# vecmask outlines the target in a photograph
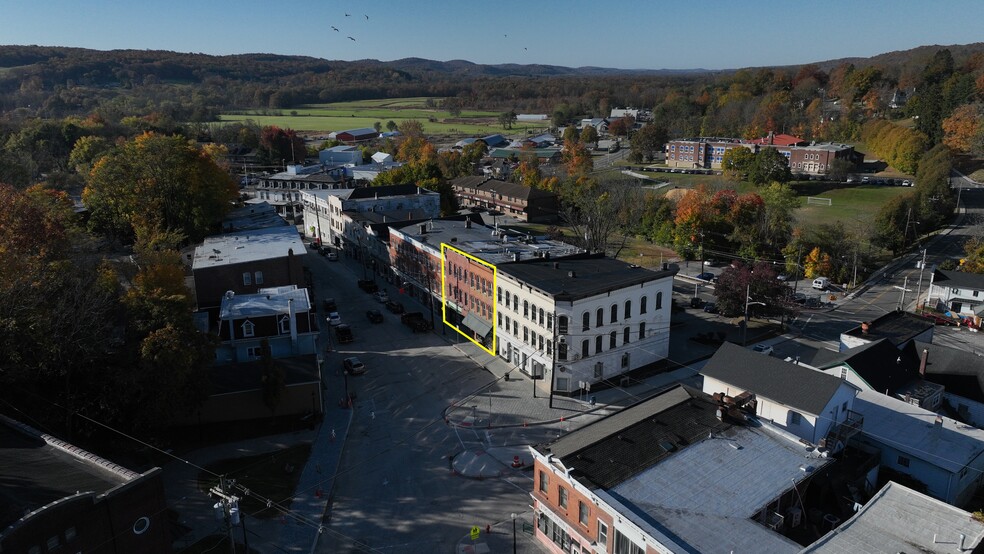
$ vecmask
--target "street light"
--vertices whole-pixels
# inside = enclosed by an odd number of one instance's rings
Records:
[[[759,305],[766,306],[764,302],[751,301],[750,292],[750,284],[746,286],[746,299],[744,313],[744,322],[742,342],[742,346],[747,346],[747,330],[749,319],[749,307],[752,305]]]
[[[517,554],[516,531],[516,525],[517,513],[511,513],[512,524],[513,538],[513,554]]]

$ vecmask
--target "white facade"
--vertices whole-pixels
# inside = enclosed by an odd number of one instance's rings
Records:
[[[559,392],[573,392],[667,357],[669,345],[670,303],[673,277],[669,276],[572,301],[558,301],[551,295],[500,271],[498,276],[496,336],[498,355],[530,375],[552,376],[553,390]]]
[[[942,286],[933,282],[930,287],[928,294],[929,299],[934,299],[937,304],[941,304],[947,310],[964,315],[980,315],[982,303],[984,305],[984,291],[975,288]]]
[[[781,402],[756,394],[756,415],[771,422],[790,433],[813,444],[817,444],[830,433],[834,425],[845,423],[848,418],[848,413],[852,410],[857,389],[845,381],[827,402],[820,414],[812,414],[786,405]],[[702,391],[708,394],[721,393],[734,397],[746,391],[741,388],[708,376],[704,374]]]
[[[338,165],[355,166],[363,164],[363,154],[361,149],[355,146],[341,145],[319,151],[319,160],[322,164],[331,165]]]

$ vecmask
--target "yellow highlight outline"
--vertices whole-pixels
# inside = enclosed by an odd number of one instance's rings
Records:
[[[442,242],[441,245],[441,311],[443,323],[457,332],[489,354],[495,356],[497,338],[496,333],[497,309],[496,293],[497,289],[497,269],[495,265],[480,259],[468,253]],[[493,277],[492,282],[492,302],[493,310],[491,322],[492,332],[492,344],[491,349],[487,348],[477,340],[461,331],[458,327],[449,323],[446,313],[447,308],[446,293],[446,249],[452,250],[474,261],[491,268]]]

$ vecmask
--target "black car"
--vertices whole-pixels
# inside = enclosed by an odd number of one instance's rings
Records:
[[[703,308],[703,312],[715,314],[718,313],[718,308],[715,302],[708,302],[704,304]]]
[[[344,324],[340,324],[335,327],[336,338],[339,343],[349,343],[354,341],[354,336],[351,329],[348,325]]]
[[[323,301],[323,305],[324,311],[329,312],[337,311],[337,306],[335,300],[332,298],[324,298]]]
[[[385,303],[385,307],[392,313],[397,314],[401,314],[405,311],[404,307],[401,303],[397,301],[392,300]]]
[[[357,283],[359,288],[368,293],[373,293],[378,292],[379,288],[375,281],[369,280],[358,280]]]
[[[697,275],[695,279],[707,281],[709,282],[714,280],[715,279],[715,275],[713,273],[709,272],[704,272]]]
[[[371,309],[366,312],[367,317],[370,322],[375,324],[382,323],[384,319],[382,314],[379,310]]]

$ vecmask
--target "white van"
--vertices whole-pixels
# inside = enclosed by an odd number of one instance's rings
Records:
[[[813,280],[812,287],[819,290],[826,290],[829,285],[829,279],[825,277],[818,277]]]

